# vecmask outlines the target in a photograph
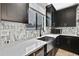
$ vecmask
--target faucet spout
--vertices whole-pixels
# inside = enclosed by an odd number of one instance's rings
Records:
[[[42,36],[41,31],[41,26],[40,29],[40,38]]]

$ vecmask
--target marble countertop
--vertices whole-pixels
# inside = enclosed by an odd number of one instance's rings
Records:
[[[31,40],[22,41],[24,42],[20,41],[16,43],[15,42],[13,46],[6,47],[4,48],[5,47],[0,47],[0,56],[21,56],[28,55],[40,48],[43,47],[44,44],[45,46],[46,42],[34,39],[29,39]]]
[[[27,40],[22,41],[24,40],[20,41],[18,41],[13,43],[10,45],[8,45],[4,47],[0,47],[0,56],[21,56],[28,55],[39,49],[45,45],[46,44],[48,43],[40,40],[37,40],[37,38],[41,38],[39,37],[36,38],[31,39]],[[48,34],[41,36],[42,37],[47,36],[55,38],[60,35],[68,35],[66,34]],[[70,35],[69,33],[69,36],[77,36],[75,35]]]

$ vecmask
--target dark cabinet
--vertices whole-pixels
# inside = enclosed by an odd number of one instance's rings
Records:
[[[59,48],[63,47],[63,46],[67,45],[67,40],[63,37],[65,36],[58,36],[55,41],[55,46]]]
[[[55,24],[56,22],[56,27],[75,27],[76,25],[76,11],[77,5],[73,5],[73,6],[59,10],[56,11],[56,17]]]
[[[55,26],[55,13],[56,11],[53,5],[51,4],[49,5],[47,5],[46,8],[46,26]]]
[[[15,3],[1,3],[2,8],[1,6],[2,12],[2,20],[13,21],[26,23],[27,21],[26,17],[27,18],[26,12],[27,14],[26,9],[26,4],[22,3],[17,3],[19,4]]]
[[[72,40],[70,42],[70,48],[79,52],[79,37],[72,37]]]
[[[18,4],[7,4],[5,5],[6,7],[6,15],[8,20],[12,20],[16,21],[14,20],[18,21],[19,20],[17,16],[18,16],[18,10],[19,12],[17,5]]]
[[[70,51],[74,53],[79,54],[79,37],[71,36],[69,36],[61,35],[57,37],[55,43],[55,47],[59,48]]]
[[[6,14],[7,16],[6,9],[6,4],[5,3],[1,3],[1,19],[4,20],[2,19],[7,19],[7,17]]]
[[[57,37],[55,43],[56,41],[56,46],[60,48],[66,48],[64,49],[69,48],[70,48],[71,44],[71,40],[74,38],[71,36],[70,36],[61,35]]]

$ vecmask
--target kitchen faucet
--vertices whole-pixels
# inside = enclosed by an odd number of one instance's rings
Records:
[[[41,30],[42,30],[41,26],[39,32],[40,30],[39,34],[40,32],[40,38],[42,35]]]

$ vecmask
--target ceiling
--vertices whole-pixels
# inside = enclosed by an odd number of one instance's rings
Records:
[[[77,4],[75,3],[52,3],[56,10],[58,10],[69,7],[70,6]]]

